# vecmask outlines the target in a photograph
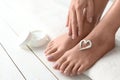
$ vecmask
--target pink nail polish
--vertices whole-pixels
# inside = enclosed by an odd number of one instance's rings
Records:
[[[82,73],[79,72],[76,74],[80,75]]]
[[[53,59],[53,57],[51,56],[47,56],[48,61],[49,60]]]
[[[75,38],[73,35],[72,37],[73,41]]]
[[[93,21],[92,17],[87,19],[89,20],[88,21],[91,23],[92,23],[92,19]]]
[[[54,65],[53,68],[56,69],[57,69],[57,65]]]
[[[70,74],[70,76],[74,76],[74,74]]]

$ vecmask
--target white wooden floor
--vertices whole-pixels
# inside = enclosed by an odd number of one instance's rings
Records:
[[[51,38],[53,38],[65,31],[63,28],[66,20],[67,10],[68,9],[67,7],[69,4],[65,6],[59,4],[59,0],[55,0],[53,3],[54,0],[0,0],[0,80],[89,80],[91,79],[84,75],[72,77],[68,77],[63,75],[57,71],[52,68],[52,65],[53,63],[48,62],[45,57],[43,52],[45,48],[46,47],[44,47],[37,49],[29,47],[25,50],[19,47],[19,42],[20,36],[23,36],[27,32],[38,29],[43,30],[48,33]],[[62,1],[60,2],[64,4]],[[59,31],[58,29],[59,26]],[[53,32],[54,30],[54,34]]]

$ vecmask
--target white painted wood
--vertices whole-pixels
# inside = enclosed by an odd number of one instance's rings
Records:
[[[18,38],[15,34],[9,27],[7,24],[0,20],[0,38],[1,42],[7,51],[8,53],[16,64],[21,71],[24,75],[27,80],[57,80],[51,72],[37,59],[30,50],[26,49],[26,50],[21,49],[18,44]]]
[[[24,78],[20,73],[11,60],[8,56],[7,54],[2,47],[0,43],[0,80],[26,80]]]
[[[52,34],[53,30],[53,29],[57,30],[59,26],[59,30],[54,32],[58,33],[57,34],[61,34],[61,32],[63,32],[65,25],[66,20],[67,8],[62,7],[56,4],[51,2],[51,0],[44,0],[46,1],[42,0],[30,0],[30,2],[27,3],[26,0],[22,1],[22,2],[27,5],[27,4],[31,4],[31,1],[35,2],[34,4],[33,2],[33,5],[34,9],[38,9],[35,11],[40,13],[35,14],[33,10],[31,9],[30,13],[29,10],[27,13],[27,10],[22,7],[21,8],[17,6],[14,5],[18,3],[14,3],[14,4],[9,0],[2,0],[2,2],[0,4],[0,15],[3,19],[7,21],[12,28],[13,26],[15,30],[20,34],[21,34],[21,30],[23,33],[26,29],[26,31],[37,29],[42,29],[48,33],[53,37],[57,36],[57,35],[53,33]],[[35,6],[35,4],[36,4],[39,3],[39,6]],[[47,6],[43,5],[46,3]],[[22,3],[21,4],[20,6],[22,6]],[[18,0],[19,3],[20,0]],[[16,0],[11,0],[14,1]],[[5,4],[7,3],[8,5]],[[13,8],[16,7],[18,8]],[[33,28],[28,28],[31,27]],[[25,3],[23,2],[25,1]],[[59,14],[60,12],[60,16]],[[23,12],[24,11],[26,12]],[[33,14],[32,12],[33,11]]]

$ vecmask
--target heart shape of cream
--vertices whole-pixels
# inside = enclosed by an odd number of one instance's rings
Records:
[[[92,42],[89,40],[81,40],[80,43],[80,50],[84,50],[88,49],[92,47]],[[83,44],[88,45],[84,47],[83,46],[82,48]]]

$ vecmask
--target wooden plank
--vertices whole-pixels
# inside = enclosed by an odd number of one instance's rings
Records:
[[[11,57],[15,63],[24,75],[27,80],[57,80],[57,78],[43,65],[44,64],[40,62],[33,54],[29,49],[24,50],[19,47],[18,42],[18,38],[14,33],[9,27],[8,25],[1,20],[0,21],[0,38],[1,42],[5,48],[8,53]]]
[[[36,8],[33,6],[35,10],[37,8],[39,8],[40,13],[35,14],[25,12],[28,10],[24,11],[24,10],[21,3],[21,5],[19,5],[23,8],[21,8],[17,6],[14,6],[17,4],[16,0],[8,1],[10,0],[1,0],[0,5],[0,15],[12,28],[20,34],[24,33],[23,32],[32,30],[39,29],[41,30],[42,29],[48,33],[50,33],[51,36],[54,37],[57,35],[51,32],[53,32],[53,27],[56,30],[59,26],[59,31],[55,31],[55,32],[61,34],[59,33],[63,32],[66,20],[67,9],[63,7],[61,7],[54,3],[50,0],[43,1],[44,0],[38,0],[38,3],[40,3],[38,7],[36,6]],[[48,6],[47,7],[47,11],[45,5],[42,5],[47,1]],[[37,3],[37,0],[33,3],[35,6],[35,3]],[[59,15],[60,12],[64,12],[62,13]],[[34,0],[30,0],[30,2],[32,1]],[[18,7],[18,9],[16,8],[14,7]],[[25,2],[27,1],[25,0],[24,0]],[[44,25],[42,24],[45,23]],[[52,12],[51,10],[52,8]],[[32,12],[34,13],[34,11]],[[49,28],[48,26],[49,24]],[[19,0],[18,1],[19,3]],[[12,3],[13,2],[15,3]]]
[[[19,71],[9,57],[2,47],[4,46],[1,46],[1,43],[0,45],[0,65],[1,63],[0,68],[0,80],[25,80],[23,76],[21,75]]]

